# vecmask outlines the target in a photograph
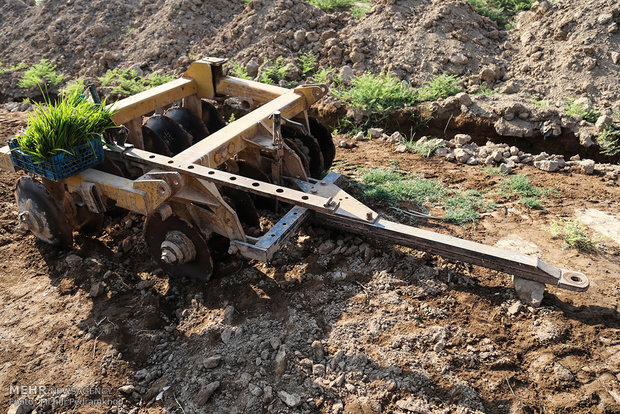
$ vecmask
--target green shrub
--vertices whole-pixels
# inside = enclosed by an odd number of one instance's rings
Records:
[[[419,97],[417,91],[403,84],[399,79],[388,74],[376,75],[367,73],[353,79],[349,90],[341,91],[336,91],[336,96],[349,103],[354,107],[366,110],[371,113],[380,113],[393,108],[401,107],[405,105],[413,105],[419,101]]]
[[[325,68],[320,68],[316,73],[312,75],[314,82],[319,83],[327,83],[328,79],[328,76],[335,73],[335,69],[331,67],[323,67]]]
[[[80,95],[84,93],[86,86],[84,78],[78,78],[67,83],[61,91],[62,96],[73,96],[76,94]]]
[[[311,52],[313,51],[309,51],[299,57],[298,61],[302,74],[304,78],[308,75],[315,70],[316,56]]]
[[[229,66],[229,71],[230,75],[236,77],[248,80],[252,80],[248,73],[247,67],[237,62],[232,61],[228,63],[230,67]]]
[[[479,211],[492,211],[497,207],[495,202],[486,200],[484,195],[482,192],[475,190],[467,190],[465,193],[446,199],[444,203],[446,207],[445,212],[445,220],[461,225],[470,222],[477,221],[480,217]]]
[[[475,11],[479,14],[504,25],[516,14],[521,11],[528,10],[531,8],[535,0],[467,0],[474,8]]]
[[[605,155],[614,156],[620,154],[620,130],[615,128],[611,126],[607,126],[601,135],[596,139],[600,147],[600,152]]]
[[[454,75],[450,75],[442,74],[427,82],[419,91],[420,102],[431,101],[452,96],[462,91],[462,87],[460,86],[461,80],[460,78]]]
[[[573,99],[570,99],[568,104],[565,106],[565,110],[568,115],[572,117],[580,117],[587,121],[592,123],[596,122],[600,114],[593,108],[587,105],[580,103]]]
[[[411,151],[416,152],[427,158],[434,154],[437,149],[444,146],[444,145],[441,139],[421,139],[417,141],[410,140],[405,142],[406,147]]]
[[[593,250],[597,247],[598,243],[591,238],[587,232],[587,228],[576,220],[570,221],[562,219],[554,220],[551,224],[551,230],[554,235],[564,240],[566,248],[573,248],[585,251],[589,251]]]
[[[267,60],[267,64],[262,67],[259,77],[259,81],[264,83],[271,84],[278,84],[282,80],[284,80],[288,69],[285,59],[280,55],[272,64]]]
[[[355,4],[355,0],[308,0],[308,4],[309,3],[325,11],[340,10],[351,7]]]
[[[146,77],[138,76],[134,70],[130,69],[125,69],[115,68],[114,70],[109,70],[102,76],[98,78],[102,86],[107,87],[112,87],[112,92],[118,94],[128,96],[136,94],[148,89],[171,81],[175,79],[175,76],[165,74],[161,75],[153,73]]]
[[[25,72],[18,84],[19,87],[26,89],[34,87],[45,88],[49,85],[58,86],[63,82],[64,74],[56,72],[56,65],[51,64],[49,60],[45,59],[41,59],[39,63],[34,65]]]
[[[21,151],[28,155],[44,160],[61,152],[65,152],[77,146],[87,143],[94,139],[102,139],[101,135],[106,129],[116,128],[111,119],[112,111],[106,107],[105,102],[101,105],[96,105],[84,99],[79,92],[75,91],[73,93],[64,95],[58,102],[53,102],[46,97],[43,104],[37,103],[34,111],[29,117],[28,125],[24,134],[17,137]]]

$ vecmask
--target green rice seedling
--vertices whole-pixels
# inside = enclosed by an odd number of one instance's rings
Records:
[[[116,127],[111,120],[112,110],[106,107],[104,103],[100,105],[96,105],[84,99],[79,91],[76,90],[70,94],[63,95],[59,101],[53,102],[46,96],[43,103],[37,103],[34,111],[29,117],[28,125],[24,134],[17,137],[20,150],[25,154],[36,158],[42,161],[46,160],[50,157],[62,152],[70,153],[71,149],[94,140],[103,140],[102,133],[107,130]]]

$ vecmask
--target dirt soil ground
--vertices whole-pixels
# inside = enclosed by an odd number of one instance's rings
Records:
[[[217,267],[212,281],[168,280],[149,258],[141,236],[142,219],[134,215],[108,218],[104,233],[96,238],[77,236],[72,251],[59,251],[18,230],[13,190],[18,174],[0,173],[0,281],[0,410],[7,411],[13,398],[31,399],[37,413],[183,413],[319,412],[324,413],[609,413],[620,411],[620,326],[618,281],[620,245],[606,238],[594,254],[565,249],[546,229],[555,216],[574,217],[577,210],[592,208],[614,215],[620,202],[620,188],[600,177],[568,173],[549,174],[530,167],[522,168],[537,186],[558,188],[560,196],[549,199],[545,210],[527,210],[515,203],[502,207],[473,226],[418,222],[419,226],[489,244],[522,238],[549,263],[587,273],[592,287],[584,294],[550,288],[540,308],[519,305],[508,275],[461,263],[451,263],[430,254],[374,242],[314,225],[304,226],[270,265],[229,258]],[[354,179],[362,168],[391,165],[396,158],[400,169],[440,180],[454,189],[488,189],[500,180],[479,167],[449,163],[439,157],[426,159],[416,154],[396,154],[387,143],[368,140],[349,150],[338,149],[335,169]],[[26,113],[0,114],[0,134],[3,141],[25,125]],[[14,386],[46,385],[49,394],[16,395]],[[51,388],[68,388],[52,394]]]

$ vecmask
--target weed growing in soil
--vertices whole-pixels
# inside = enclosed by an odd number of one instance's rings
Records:
[[[449,97],[457,94],[462,91],[460,84],[462,80],[458,77],[454,75],[450,75],[442,74],[427,82],[423,87],[419,89],[419,102],[432,101]]]
[[[560,219],[558,220],[554,220],[551,224],[551,231],[554,236],[562,239],[565,243],[565,248],[572,248],[584,251],[591,251],[596,249],[598,245],[598,242],[592,239],[587,232],[587,228],[576,220],[571,220]]]
[[[39,63],[34,65],[25,72],[18,84],[19,87],[26,89],[36,87],[45,88],[50,85],[58,86],[64,81],[64,74],[56,72],[56,65],[53,65],[48,59],[41,59]]]
[[[107,87],[112,87],[112,92],[122,95],[128,96],[133,95],[148,89],[171,81],[175,79],[175,77],[171,75],[153,73],[146,77],[138,76],[134,70],[130,69],[124,69],[116,68],[112,70],[109,70],[102,76],[98,78],[102,86]]]
[[[427,158],[434,154],[437,149],[444,146],[442,140],[438,139],[429,139],[422,139],[422,138],[416,141],[408,140],[404,142],[408,150],[418,153]]]
[[[596,122],[600,114],[595,109],[582,104],[573,99],[570,99],[568,104],[565,106],[565,110],[568,115],[572,117],[580,117],[585,120],[592,123]]]
[[[279,56],[273,63],[267,61],[261,70],[259,77],[259,81],[264,83],[271,84],[278,84],[282,80],[284,80],[288,69],[286,62],[283,56]]]
[[[24,134],[17,137],[21,151],[28,155],[44,160],[61,152],[66,152],[75,147],[89,142],[94,139],[103,139],[101,134],[107,129],[116,128],[111,120],[112,110],[108,109],[105,104],[96,105],[84,99],[79,91],[75,91],[70,94],[64,95],[60,101],[52,102],[47,96],[42,104],[37,102],[35,111],[30,115],[28,125]]]
[[[362,180],[364,184],[360,186],[363,198],[387,202],[404,201],[411,202],[420,207],[427,203],[436,203],[441,200],[447,191],[440,181],[424,179],[419,177],[405,178],[396,169],[374,168],[363,171]]]
[[[353,79],[349,89],[339,89],[333,92],[335,96],[357,108],[365,110],[372,116],[380,116],[385,115],[385,111],[407,105],[414,105],[421,102],[431,101],[452,96],[462,91],[460,78],[450,75],[439,75],[420,88],[413,88],[395,77],[388,74],[375,75],[370,73],[366,73]]]
[[[313,80],[317,83],[327,83],[328,79],[329,76],[334,74],[335,73],[335,69],[331,67],[324,67],[319,69],[316,73],[312,75]]]
[[[528,10],[532,7],[534,0],[467,0],[474,8],[475,11],[479,14],[504,25],[516,14],[521,11]]]
[[[308,75],[315,70],[316,56],[311,52],[313,51],[309,51],[299,57],[298,61],[300,69],[304,78]]]
[[[600,152],[605,155],[614,156],[620,153],[620,130],[615,128],[611,126],[607,126],[601,135],[596,139],[601,149]]]
[[[497,204],[493,201],[486,200],[484,194],[477,190],[468,190],[461,195],[451,197],[445,200],[444,203],[446,207],[445,212],[445,220],[461,225],[470,222],[475,222],[480,218],[480,214],[478,210],[491,211],[497,207]]]
[[[354,18],[360,19],[364,17],[367,14],[371,7],[370,6],[370,2],[357,2],[351,9],[351,16]]]
[[[228,63],[229,67],[228,71],[232,76],[244,79],[251,80],[251,78],[248,73],[247,68],[243,65],[237,62],[232,61]]]
[[[532,184],[528,176],[521,174],[517,174],[513,176],[504,177],[504,181],[500,186],[500,194],[508,198],[518,196],[520,202],[529,208],[542,208],[544,198],[548,196],[555,196],[559,192],[555,189],[549,188],[541,188]]]
[[[493,95],[497,93],[498,92],[491,88],[485,83],[482,83],[480,86],[480,91],[475,94],[478,95],[484,95],[489,96]]]
[[[309,3],[325,11],[340,10],[351,7],[355,4],[355,0],[308,0],[308,4]]]
[[[61,91],[62,96],[69,96],[67,97],[73,96],[77,94],[79,95],[83,93],[86,89],[85,80],[82,78],[78,78],[67,83]]]

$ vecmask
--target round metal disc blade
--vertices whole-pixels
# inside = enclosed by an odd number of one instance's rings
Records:
[[[192,142],[192,136],[188,133],[175,121],[165,116],[156,116],[147,120],[144,126],[151,129],[154,133],[160,137],[174,155],[178,154],[190,146]]]
[[[189,111],[185,108],[174,108],[169,110],[165,114],[165,116],[175,121],[187,132],[193,137],[192,143],[195,144],[209,135],[209,132],[203,121]]]
[[[215,106],[208,102],[202,99],[202,115],[203,121],[209,131],[213,133],[226,126],[226,123],[215,107]]]
[[[259,227],[260,225],[259,217],[251,197],[248,193],[235,189],[224,187],[220,189],[226,200],[237,214],[241,222],[251,227]]]
[[[284,140],[285,144],[291,148],[299,157],[307,174],[310,175],[309,168],[309,163],[308,159],[306,155],[293,140],[286,138],[284,138]]]
[[[207,242],[201,233],[195,228],[176,216],[170,216],[164,222],[159,214],[155,214],[148,217],[145,222],[144,229],[144,236],[147,246],[149,252],[153,258],[165,272],[174,277],[182,277],[184,276],[196,279],[205,280],[209,279],[213,270],[213,264]],[[171,265],[164,263],[161,259],[161,244],[165,239],[169,231],[180,231],[191,240],[194,245],[196,252],[196,257],[192,262],[175,265]]]
[[[36,216],[41,225],[38,228],[30,230],[38,239],[52,245],[63,248],[71,246],[73,242],[72,228],[67,218],[57,203],[43,184],[29,177],[25,176],[19,179],[16,186],[15,195],[18,208],[20,213],[28,211],[32,215]]]
[[[311,135],[315,137],[320,147],[324,160],[324,169],[328,171],[332,164],[335,157],[336,151],[335,146],[333,142],[332,136],[328,129],[313,118],[309,118],[309,122],[310,130]]]
[[[282,126],[282,135],[295,141],[303,152],[308,154],[310,175],[315,178],[319,178],[324,170],[324,165],[323,156],[319,144],[315,138],[309,135],[306,135],[295,129],[287,126]]]
[[[148,126],[143,126],[142,131],[144,147],[145,150],[162,155],[168,156],[172,156],[172,153],[164,141],[152,130]]]

